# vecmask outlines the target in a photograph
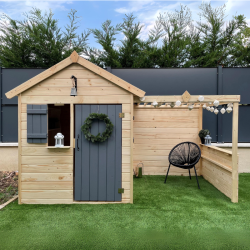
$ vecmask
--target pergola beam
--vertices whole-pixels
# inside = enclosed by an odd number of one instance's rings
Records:
[[[233,103],[239,103],[240,101],[240,95],[204,95],[204,101],[200,102],[201,103],[206,103],[210,102],[212,103],[216,100],[220,101],[220,104]],[[181,100],[179,101],[184,102],[182,96],[145,96],[145,100],[144,101],[140,101],[140,99],[136,97],[134,99],[134,103],[151,103],[155,101],[156,101],[159,103],[167,103],[176,102],[177,100]],[[195,95],[191,96],[188,102],[189,103],[198,103],[198,95]]]

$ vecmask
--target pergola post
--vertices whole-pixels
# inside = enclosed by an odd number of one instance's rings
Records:
[[[238,119],[239,105],[238,103],[234,103],[233,106],[233,111],[232,130],[232,198],[232,202],[238,202]]]

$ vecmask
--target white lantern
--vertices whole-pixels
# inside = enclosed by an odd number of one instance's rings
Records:
[[[55,147],[64,147],[64,135],[61,134],[63,133],[57,133],[55,137],[54,136],[55,140]]]
[[[233,103],[228,103],[227,106],[232,108],[233,107]]]
[[[206,109],[206,104],[204,104],[203,107],[203,109]]]
[[[232,108],[230,107],[229,107],[226,109],[227,113],[231,113],[232,112]]]
[[[205,108],[209,111],[210,109],[209,105],[208,107]]]
[[[198,101],[202,102],[203,100],[204,102],[204,96],[199,96],[198,99]]]
[[[219,112],[217,108],[214,110],[215,115],[216,113],[216,116]]]
[[[177,100],[175,104],[175,105],[179,107],[181,105],[181,101]]]
[[[145,101],[145,96],[143,97],[142,98],[141,96],[140,101],[143,101],[141,102]]]
[[[210,110],[212,112],[214,112],[214,107],[211,107]]]
[[[217,100],[215,100],[213,104],[214,104],[215,107],[218,107],[219,105],[219,101]]]
[[[212,137],[209,135],[208,135],[204,138],[205,140],[205,145],[211,145],[211,143]]]
[[[226,111],[223,107],[220,112],[221,112],[223,115]]]

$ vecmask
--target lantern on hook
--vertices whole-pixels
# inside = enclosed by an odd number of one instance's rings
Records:
[[[73,87],[72,86],[71,91],[70,96],[77,96],[77,78],[76,77],[72,75],[72,78],[71,76]]]
[[[211,145],[211,143],[212,137],[210,135],[206,135],[205,139],[204,137],[205,141],[205,145]]]

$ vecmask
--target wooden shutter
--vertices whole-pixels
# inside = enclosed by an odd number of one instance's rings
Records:
[[[47,105],[27,105],[27,142],[30,143],[47,143]]]

